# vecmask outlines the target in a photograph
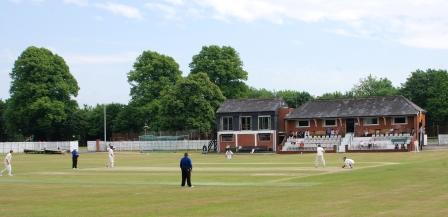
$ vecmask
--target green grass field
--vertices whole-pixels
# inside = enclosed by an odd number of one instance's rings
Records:
[[[70,155],[36,155],[14,154],[13,159],[13,177],[4,176],[0,178],[0,216],[10,217],[17,216],[67,217],[76,216],[109,216],[264,216],[448,216],[448,150],[439,150],[416,153],[367,153],[346,155],[356,160],[356,168],[352,170],[341,168],[343,154],[326,154],[327,167],[315,169],[313,165],[314,154],[294,155],[261,154],[249,155],[236,155],[233,160],[224,159],[224,155],[191,153],[194,166],[192,177],[194,188],[181,188],[178,162],[183,153],[116,153],[116,168],[112,169],[105,168],[107,153],[81,153],[79,160],[79,170],[72,170]]]

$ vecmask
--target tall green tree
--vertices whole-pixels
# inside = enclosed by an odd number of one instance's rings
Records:
[[[403,82],[400,92],[409,99],[418,105],[427,110],[430,122],[437,123],[448,123],[448,74],[446,70],[427,69],[426,71],[421,70],[417,70],[411,73],[410,78],[409,76],[404,84]]]
[[[386,78],[378,78],[374,76],[370,75],[365,78],[360,79],[359,83],[354,86],[351,91],[355,97],[381,96],[390,96],[397,95],[398,93],[398,89],[393,86],[391,81]]]
[[[210,131],[215,126],[215,113],[220,104],[224,101],[225,98],[222,94],[218,86],[211,82],[206,73],[195,73],[180,81],[171,89],[165,92],[161,100],[161,116],[163,129],[180,130],[197,129],[203,131]]]
[[[244,82],[248,77],[248,73],[243,68],[243,63],[240,58],[238,52],[233,48],[229,46],[222,46],[213,45],[209,46],[203,46],[199,54],[193,56],[192,61],[189,65],[191,69],[191,74],[195,74],[203,72],[207,74],[211,81],[219,87],[225,97],[230,99],[233,98],[242,98],[247,96],[248,92],[248,87]]]
[[[1,99],[0,100],[0,142],[6,141],[7,139],[6,128],[5,126],[4,115],[6,107],[6,103]]]
[[[133,70],[128,73],[128,81],[131,86],[131,90],[130,93],[132,102],[138,105],[144,105],[160,98],[160,93],[164,90],[170,88],[180,79],[182,74],[176,61],[171,57],[163,55],[153,51],[144,51],[137,59],[133,66]]]
[[[151,129],[156,130],[160,130],[160,103],[161,93],[169,89],[173,88],[177,81],[182,78],[182,73],[179,69],[179,66],[172,57],[166,56],[153,51],[144,51],[137,59],[133,66],[133,70],[128,73],[128,81],[131,86],[131,100],[130,104],[132,104],[134,111],[138,111],[139,121],[134,124],[142,124],[140,127],[134,126],[135,130],[143,127],[145,122],[151,123]],[[125,123],[123,117],[121,123]]]
[[[10,97],[6,111],[6,119],[8,131],[17,132],[26,136],[33,136],[37,140],[61,140],[72,139],[74,131],[72,125],[73,115],[77,109],[77,103],[73,98],[77,96],[79,89],[77,82],[70,72],[63,58],[44,48],[32,47],[27,48],[16,60],[10,76],[12,80],[10,91]]]
[[[277,98],[281,98],[287,103],[289,107],[296,108],[308,101],[312,100],[314,98],[309,93],[304,91],[300,92],[301,91],[287,90],[277,91],[276,96]]]

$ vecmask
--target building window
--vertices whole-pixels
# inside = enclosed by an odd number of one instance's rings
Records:
[[[332,127],[337,126],[336,123],[336,119],[325,119],[324,124],[325,127]]]
[[[232,134],[222,134],[221,136],[221,140],[224,142],[232,142],[234,137],[234,135]]]
[[[225,131],[233,130],[233,118],[231,117],[222,117],[222,124],[221,128],[224,132]]]
[[[296,126],[296,127],[300,128],[301,127],[310,127],[310,121],[308,120],[298,120]]]
[[[400,117],[394,117],[393,119],[393,123],[391,124],[398,125],[403,124],[407,124],[407,117],[403,116],[398,116]]]
[[[249,116],[245,116],[241,117],[241,130],[249,130],[253,129],[251,127],[251,117]]]
[[[271,134],[265,133],[261,134],[258,134],[259,140],[260,141],[271,141]]]
[[[379,125],[379,121],[377,117],[370,117],[366,118],[363,118],[363,125],[367,126],[370,125]]]
[[[258,121],[259,121],[258,126],[259,124],[259,130],[269,130],[271,125],[271,117],[269,116],[259,116]]]

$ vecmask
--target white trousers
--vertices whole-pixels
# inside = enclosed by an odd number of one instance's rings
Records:
[[[345,163],[345,168],[353,168],[353,165],[350,163]]]
[[[226,158],[230,160],[231,158],[232,160],[232,155],[225,155],[228,157]]]
[[[0,174],[4,174],[3,173],[5,170],[8,171],[8,175],[11,176],[12,176],[12,168],[11,164],[7,165],[8,164],[5,164],[5,168],[0,172]]]
[[[109,157],[109,162],[108,166],[111,168],[115,167],[114,166],[114,157],[110,156]]]
[[[323,156],[324,155],[316,155],[315,163],[315,167],[321,166],[325,167],[325,160]]]

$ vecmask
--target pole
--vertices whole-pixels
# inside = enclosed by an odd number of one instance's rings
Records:
[[[105,144],[107,143],[107,139],[106,134],[107,136],[106,123],[106,103],[104,106],[104,140]]]

